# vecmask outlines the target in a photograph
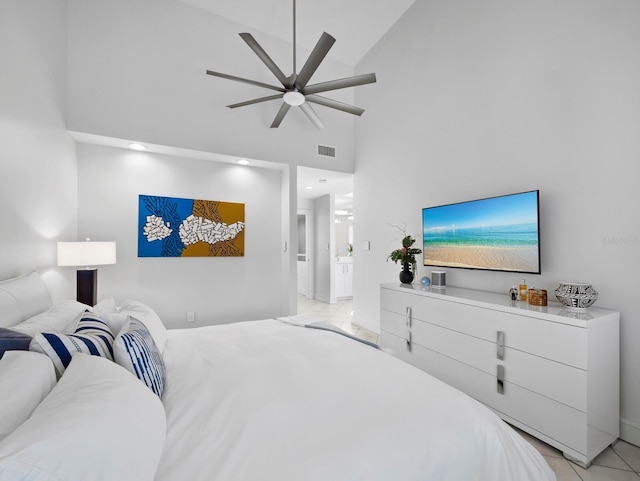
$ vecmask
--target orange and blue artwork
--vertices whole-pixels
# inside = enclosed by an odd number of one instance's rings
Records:
[[[245,204],[216,201],[144,195],[139,195],[138,250],[138,257],[244,257]]]

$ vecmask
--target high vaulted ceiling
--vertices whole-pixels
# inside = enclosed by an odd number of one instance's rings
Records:
[[[324,30],[338,40],[327,56],[350,66],[356,65],[362,58],[395,22],[402,16],[415,0],[297,0],[297,44],[309,50],[313,48]],[[187,3],[246,26],[254,31],[263,32],[271,36],[292,42],[293,36],[293,0],[181,0]]]

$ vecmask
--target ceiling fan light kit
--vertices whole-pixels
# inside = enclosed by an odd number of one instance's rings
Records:
[[[283,96],[284,103],[285,102],[291,106],[298,106],[305,102],[305,96],[299,92],[294,90],[295,91],[287,91]]]
[[[358,116],[362,115],[364,109],[315,94],[344,88],[353,87],[376,82],[375,73],[361,75],[309,85],[309,81],[330,50],[336,40],[329,33],[324,32],[299,73],[296,72],[296,0],[293,1],[293,74],[287,77],[250,33],[239,33],[240,36],[274,75],[282,86],[276,86],[244,78],[213,71],[207,69],[206,74],[222,78],[245,83],[280,92],[277,94],[233,104],[226,106],[232,109],[278,99],[282,99],[282,104],[270,128],[278,128],[291,106],[298,106],[318,130],[324,128],[323,122],[309,103],[313,103],[345,112]]]

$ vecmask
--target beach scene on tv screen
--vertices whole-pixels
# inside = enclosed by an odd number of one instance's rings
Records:
[[[498,270],[539,273],[539,255],[538,210],[537,191],[423,209],[423,247],[424,265]]]

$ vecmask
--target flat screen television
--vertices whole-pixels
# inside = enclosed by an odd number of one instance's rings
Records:
[[[539,190],[531,191],[427,208],[422,209],[423,233],[423,260],[425,266],[451,267],[540,274]]]

